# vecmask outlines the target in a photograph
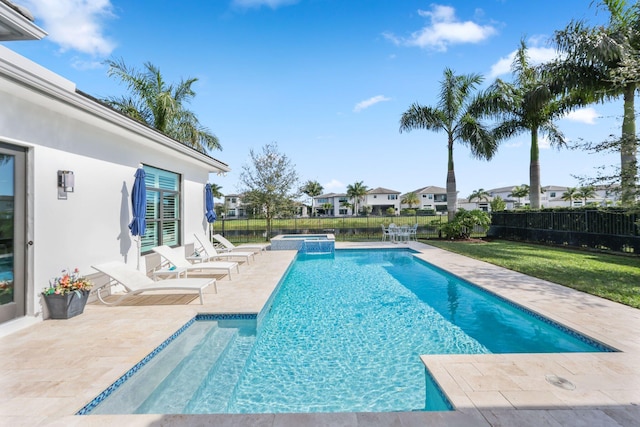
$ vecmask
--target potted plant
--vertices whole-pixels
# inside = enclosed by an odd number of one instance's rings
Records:
[[[91,289],[93,285],[89,280],[79,275],[79,271],[77,268],[70,272],[64,269],[61,276],[51,279],[49,286],[42,293],[50,315],[51,319],[67,319],[73,317],[82,313],[86,304]]]

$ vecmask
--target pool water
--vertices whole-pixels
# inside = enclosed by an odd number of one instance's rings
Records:
[[[271,306],[255,330],[255,321],[197,321],[166,348],[156,365],[164,366],[161,358],[173,360],[166,367],[145,367],[100,404],[91,413],[269,413],[292,412],[365,412],[435,410],[449,410],[418,356],[425,354],[535,353],[612,351],[604,346],[521,309],[414,257],[410,250],[339,250],[330,256],[300,254],[283,280]],[[136,375],[138,386],[128,392],[128,385]]]

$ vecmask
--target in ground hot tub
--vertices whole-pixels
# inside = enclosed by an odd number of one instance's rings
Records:
[[[335,236],[332,234],[290,234],[286,235],[278,235],[271,239],[271,250],[296,250],[309,253],[332,253],[335,249]]]

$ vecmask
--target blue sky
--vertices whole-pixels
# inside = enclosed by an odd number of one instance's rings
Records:
[[[122,58],[130,66],[141,68],[145,61],[157,66],[168,81],[197,76],[196,97],[189,106],[205,126],[218,136],[224,150],[211,153],[234,170],[225,177],[211,176],[227,195],[237,192],[241,167],[249,162],[249,149],[259,150],[272,141],[291,159],[302,180],[318,180],[326,192],[344,192],[347,185],[360,181],[370,188],[383,187],[405,193],[427,185],[446,186],[446,134],[418,130],[399,134],[399,117],[414,102],[435,106],[444,68],[451,68],[458,74],[477,73],[485,76],[485,87],[497,77],[508,79],[511,59],[522,38],[528,42],[532,62],[550,59],[554,53],[548,42],[554,30],[563,29],[571,19],[585,19],[591,24],[604,23],[609,16],[590,5],[592,0],[502,0],[433,2],[408,0],[172,0],[143,1],[117,0],[12,0],[33,12],[37,24],[49,33],[43,41],[8,42],[6,46],[74,82],[80,90],[99,97],[124,93],[125,88],[106,75],[105,58]],[[457,144],[453,155],[460,198],[475,190],[528,183],[530,136],[523,134],[502,144],[498,155],[490,162],[474,160],[464,146]],[[542,185],[578,185],[574,176],[595,175],[597,166],[620,163],[617,155],[592,154],[549,148],[542,141],[541,160]],[[620,132],[621,100],[605,105],[593,105],[557,122],[569,140],[599,141]]]

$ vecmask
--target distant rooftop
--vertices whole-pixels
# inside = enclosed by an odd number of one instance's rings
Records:
[[[24,7],[16,4],[8,0],[0,0],[0,42],[8,41],[27,40],[40,40],[48,34],[45,31],[34,24],[34,17],[30,11]]]

